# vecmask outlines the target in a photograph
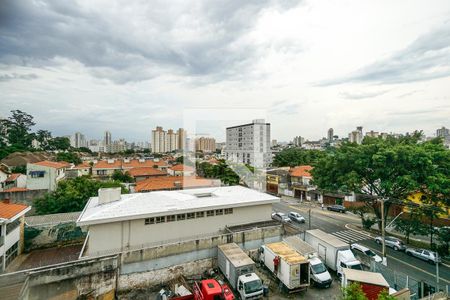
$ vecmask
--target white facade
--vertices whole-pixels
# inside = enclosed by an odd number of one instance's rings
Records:
[[[280,202],[278,198],[270,195],[239,186],[206,188],[121,195],[119,199],[105,198],[107,202],[98,197],[91,198],[77,221],[77,226],[87,226],[89,232],[86,255],[93,256],[130,249],[143,248],[153,245],[188,239],[217,233],[229,226],[267,221],[271,220],[272,203]]]
[[[256,167],[264,168],[269,166],[272,161],[272,155],[270,149],[270,123],[266,123],[261,119],[259,120],[253,120],[253,123],[238,126],[228,127],[227,129],[225,155],[226,159],[238,163],[249,164]]]
[[[152,145],[151,143],[153,153],[162,153],[166,152],[166,132],[161,128],[163,127],[158,127],[154,130],[152,130]]]
[[[23,226],[23,217],[25,213],[29,211],[32,207],[26,207],[21,211],[14,216],[8,219],[4,219],[0,217],[0,273],[4,271],[14,258],[20,254],[22,249],[21,232],[21,226]]]
[[[357,126],[357,130],[353,131],[350,133],[349,134],[349,142],[354,143],[361,144],[363,139],[363,135],[362,128],[360,125],[358,128]]]
[[[61,167],[57,168],[53,167],[38,165],[29,163],[27,166],[27,188],[31,190],[43,189],[47,189],[49,191],[54,191],[56,188],[59,181],[65,178],[65,168]]]

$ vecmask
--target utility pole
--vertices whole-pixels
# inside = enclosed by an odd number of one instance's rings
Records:
[[[309,231],[311,228],[311,209],[309,209],[308,213],[309,215],[309,219],[308,217],[309,221]]]
[[[385,243],[385,220],[384,203],[385,199],[381,199],[381,217],[382,243],[382,264],[386,266],[387,266],[386,250]]]
[[[439,292],[439,264],[438,260],[439,260],[437,249],[436,252],[436,293]]]

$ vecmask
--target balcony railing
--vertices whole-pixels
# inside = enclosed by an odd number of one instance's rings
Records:
[[[4,245],[4,236],[0,236],[0,247]]]

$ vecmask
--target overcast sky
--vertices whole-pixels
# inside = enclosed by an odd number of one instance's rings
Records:
[[[266,110],[267,119],[272,125],[272,138],[287,142],[297,135],[312,139],[323,137],[330,126],[338,135],[345,136],[359,124],[366,130],[403,132],[421,129],[428,135],[433,135],[438,127],[450,125],[450,1],[393,1],[353,0],[325,1],[321,0],[301,1],[238,0],[172,1],[114,1],[110,0],[62,1],[2,0],[0,4],[0,116],[6,117],[13,108],[23,110],[35,116],[38,129],[48,129],[55,135],[64,135],[79,131],[91,138],[100,138],[105,130],[110,130],[115,138],[125,137],[130,140],[149,140],[151,130],[157,125],[177,128],[183,126],[183,110],[194,108],[243,108],[248,110],[248,122],[254,117],[251,109]],[[219,126],[210,125],[198,130],[223,140],[222,119]]]

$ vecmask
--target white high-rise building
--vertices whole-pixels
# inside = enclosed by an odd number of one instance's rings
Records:
[[[360,144],[362,143],[363,137],[362,126],[358,126],[356,130],[349,133],[349,142]]]
[[[230,127],[226,128],[226,144],[225,155],[226,159],[239,163],[249,164],[256,167],[263,168],[268,167],[272,161],[272,154],[270,150],[270,123],[265,123],[264,119],[256,119],[252,123]]]
[[[166,144],[167,142],[166,152],[177,151],[179,148],[178,142],[179,144],[178,134],[171,129],[169,129],[167,133],[167,139]]]
[[[334,133],[334,132],[333,128],[329,128],[329,129],[327,133],[327,141],[331,143],[333,141]]]
[[[75,133],[75,134],[70,137],[70,142],[71,146],[75,148],[86,147],[87,145],[87,143],[85,137],[82,133],[78,132]]]
[[[163,128],[158,126],[155,130],[152,130],[152,152],[155,153],[165,153],[166,151],[166,131],[163,130]]]
[[[106,146],[112,144],[112,140],[111,133],[109,131],[105,131],[104,135],[103,144]]]

